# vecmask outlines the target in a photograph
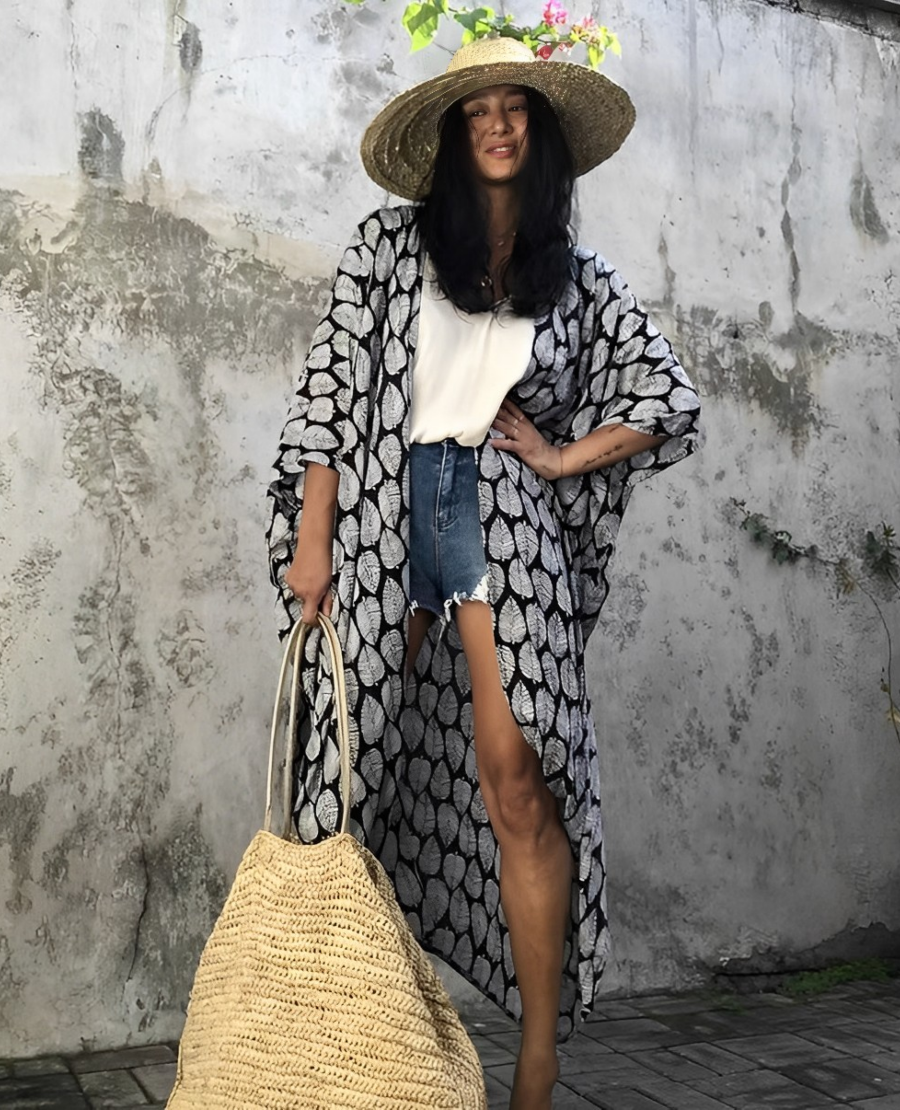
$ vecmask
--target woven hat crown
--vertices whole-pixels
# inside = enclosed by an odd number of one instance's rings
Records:
[[[539,64],[531,50],[521,41],[511,38],[482,38],[460,47],[454,54],[445,72],[450,73],[474,66],[508,62],[513,63],[530,63]]]

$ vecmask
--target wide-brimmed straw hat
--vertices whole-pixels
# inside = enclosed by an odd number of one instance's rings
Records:
[[[451,104],[467,94],[491,85],[514,84],[536,89],[544,95],[556,113],[571,150],[576,175],[584,174],[616,152],[634,125],[635,109],[626,91],[603,75],[580,64],[537,59],[526,45],[514,38],[479,39],[458,49],[445,72],[398,95],[375,117],[362,138],[361,153],[366,172],[378,185],[403,198],[417,200],[428,195],[438,145],[441,116]]]

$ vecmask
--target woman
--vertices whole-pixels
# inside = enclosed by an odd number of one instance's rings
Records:
[[[697,438],[698,399],[666,340],[653,327],[618,274],[594,253],[571,245],[569,225],[573,179],[616,151],[634,122],[628,95],[601,75],[575,64],[539,62],[514,39],[476,41],[457,52],[447,73],[401,95],[379,114],[363,138],[363,163],[377,184],[422,204],[382,209],[364,221],[341,263],[328,310],[316,333],[282,439],[269,535],[273,577],[283,601],[283,626],[332,611],[347,655],[350,709],[357,735],[355,813],[358,831],[393,876],[401,905],[424,943],[523,1022],[510,1110],[548,1110],[558,1071],[555,1043],[592,1004],[608,947],[596,745],[583,671],[584,647],[607,591],[605,572],[633,479],[685,457]],[[298,783],[297,821],[303,840],[331,831],[337,810],[334,760],[329,758],[327,675],[315,684],[306,749],[311,769]]]

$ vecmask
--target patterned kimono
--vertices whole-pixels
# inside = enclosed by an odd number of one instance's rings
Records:
[[[281,441],[268,539],[282,633],[299,617],[299,607],[283,581],[293,553],[306,464],[316,461],[340,472],[335,544],[334,617],[344,650],[354,751],[353,830],[384,863],[415,933],[431,949],[514,1017],[522,1012],[498,890],[498,850],[477,784],[468,671],[454,623],[435,622],[409,681],[404,681],[407,628],[408,459],[410,391],[424,265],[414,205],[378,210],[361,224],[340,265],[326,314],[317,329]],[[536,321],[532,359],[512,397],[551,443],[566,444],[605,424],[669,437],[662,445],[608,469],[548,483],[512,454],[478,447],[480,505],[500,671],[514,717],[537,754],[567,830],[576,862],[559,1029],[563,1038],[594,1001],[608,949],[598,758],[583,663],[586,643],[608,591],[606,572],[633,480],[685,458],[697,442],[699,399],[665,339],[653,326],[618,273],[594,252],[573,248],[570,280],[558,304]],[[322,663],[307,669],[308,714],[301,737],[306,755],[297,769],[296,820],[301,839],[310,842],[334,830],[339,808],[330,680]]]

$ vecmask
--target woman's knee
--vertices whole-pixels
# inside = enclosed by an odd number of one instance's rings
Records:
[[[501,842],[508,837],[518,840],[539,839],[546,827],[554,818],[554,804],[553,799],[540,773],[533,768],[513,768],[499,766],[481,777],[481,786],[487,812],[496,836]]]

